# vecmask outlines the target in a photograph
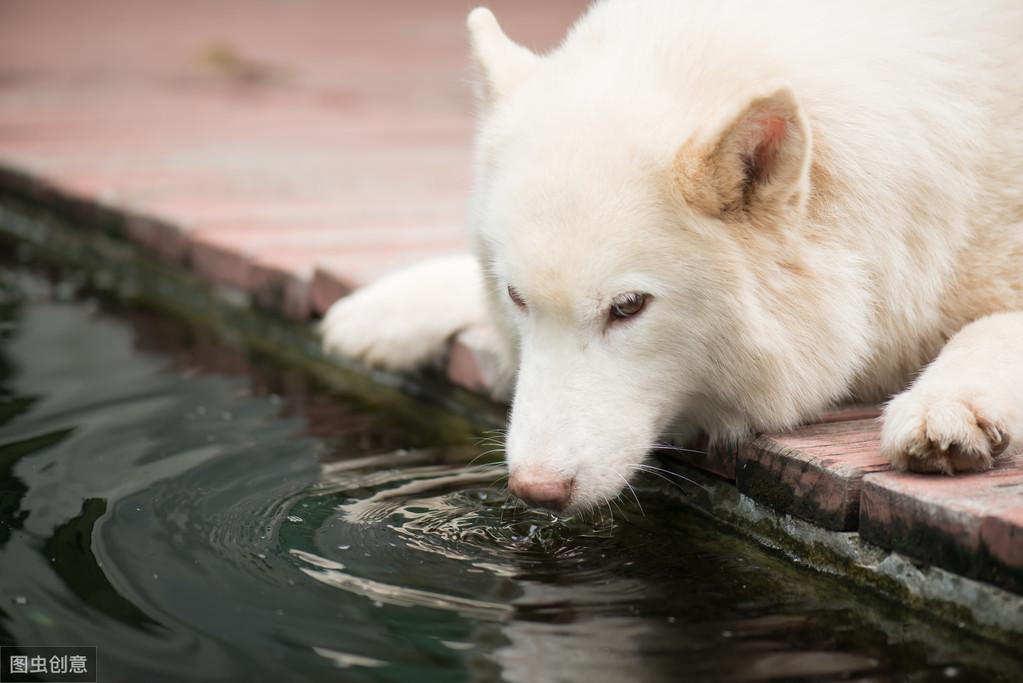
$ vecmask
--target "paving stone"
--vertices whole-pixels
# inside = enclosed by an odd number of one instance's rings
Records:
[[[660,455],[670,460],[674,459],[728,480],[736,480],[736,471],[737,449],[724,446],[710,447],[705,436],[699,436],[690,443],[680,444],[684,451],[663,451]],[[814,423],[846,422],[852,420],[875,419],[882,413],[877,405],[863,405],[857,404],[838,407],[825,413],[817,419]]]
[[[488,327],[474,327],[460,333],[454,340],[449,355],[447,369],[447,377],[453,383],[499,401],[506,401],[510,399],[513,387],[513,380],[502,366],[497,349],[496,331]]]
[[[234,248],[204,239],[194,239],[190,242],[189,261],[190,267],[204,278],[212,282],[231,286],[247,291],[254,285],[255,281],[253,276],[254,266],[252,259]]]
[[[124,227],[125,233],[134,241],[145,246],[166,261],[173,263],[182,263],[186,261],[192,249],[192,243],[180,228],[167,222],[141,215],[129,215]]]
[[[316,257],[316,269],[323,272],[322,278],[328,277],[349,291],[354,288],[371,282],[392,271],[432,258],[465,252],[465,247],[459,239],[451,242],[421,245],[403,245],[402,248],[360,247],[352,246],[334,249],[321,249]]]
[[[190,260],[206,276],[247,290],[268,306],[278,301],[288,315],[323,311],[342,290],[312,279],[317,265],[350,288],[399,266],[434,255],[465,249],[464,213],[470,177],[474,110],[464,17],[474,4],[466,0],[432,0],[428,3],[366,3],[353,0],[308,0],[298,8],[270,2],[255,8],[247,1],[96,0],[89,7],[23,0],[7,0],[0,25],[0,63],[11,76],[0,90],[0,165],[26,172],[84,200],[130,212],[139,219],[128,224],[127,234],[172,261]],[[496,0],[491,5],[511,34],[531,47],[554,46],[586,0]]]
[[[292,262],[285,260],[268,261],[260,257],[252,265],[252,280],[249,289],[256,304],[265,310],[277,312],[286,317],[302,321],[307,320],[310,314],[309,277]]]
[[[853,420],[876,419],[880,417],[882,413],[881,407],[877,405],[857,404],[850,404],[837,407],[824,413],[813,422],[817,423],[840,422]]]
[[[969,577],[984,580],[1018,593],[1023,593],[1023,455],[1000,459],[993,471],[951,476],[888,472],[867,475],[864,482],[860,512],[860,532],[864,539],[879,546],[900,552],[916,560],[932,564]]]
[[[328,268],[316,266],[310,286],[310,303],[313,314],[320,316],[324,315],[333,303],[351,292],[357,285],[349,278]]]
[[[764,434],[739,450],[735,469],[737,486],[741,492],[780,511],[806,519],[829,529],[847,531],[856,530],[859,520],[860,494],[863,478],[868,473],[889,469],[889,464],[879,453],[879,423],[875,418],[812,424],[784,434]]]

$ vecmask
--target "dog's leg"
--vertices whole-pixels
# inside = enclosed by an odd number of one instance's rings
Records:
[[[992,467],[994,458],[1008,449],[1017,450],[1023,443],[1023,311],[986,316],[965,327],[954,336],[908,390],[894,397],[885,408],[880,447],[896,468],[922,472],[943,472],[985,470]]]
[[[461,330],[485,322],[484,288],[476,258],[466,254],[431,260],[391,274],[338,301],[330,308],[320,326],[325,350],[361,360],[373,366],[395,371],[407,371],[435,362],[443,356],[450,338]]]

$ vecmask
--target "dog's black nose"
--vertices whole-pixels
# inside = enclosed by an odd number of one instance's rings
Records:
[[[562,511],[568,504],[572,495],[574,479],[546,473],[536,470],[528,470],[511,474],[509,481],[509,491],[531,506],[541,507],[556,511]]]

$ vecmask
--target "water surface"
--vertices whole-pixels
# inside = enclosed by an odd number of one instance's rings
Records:
[[[588,681],[659,680],[1014,680],[1013,655],[863,594],[729,534],[704,517],[678,508],[660,480],[638,482],[639,503],[629,496],[589,517],[565,520],[519,507],[506,497],[499,467],[477,459],[489,446],[453,442],[393,416],[369,413],[357,400],[316,389],[307,378],[226,346],[198,330],[139,310],[103,303],[65,280],[49,280],[10,266],[0,273],[0,644],[98,646],[102,681]]]

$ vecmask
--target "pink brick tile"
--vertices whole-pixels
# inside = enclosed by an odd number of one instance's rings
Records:
[[[874,405],[851,404],[838,407],[826,412],[816,420],[817,423],[840,422],[852,420],[873,419],[879,418],[882,412],[880,406]]]
[[[318,257],[316,265],[326,271],[333,273],[344,281],[361,286],[399,268],[417,263],[430,258],[464,252],[465,246],[460,238],[446,243],[422,245],[403,245],[402,250],[374,249],[358,249],[350,248],[333,251],[324,250]]]
[[[810,425],[782,434],[766,434],[739,450],[736,466],[736,483],[741,492],[780,511],[804,518],[830,529],[847,531],[856,529],[859,521],[860,495],[863,478],[868,473],[889,469],[889,464],[879,453],[879,424],[874,418]]]
[[[191,253],[192,246],[185,233],[177,226],[145,216],[137,215],[132,215],[127,220],[124,228],[127,235],[136,242],[143,245],[168,262],[177,263],[186,263]]]
[[[486,327],[476,327],[461,332],[453,342],[448,360],[447,377],[452,383],[497,400],[509,400],[511,392],[511,377],[507,376],[496,351],[497,345],[496,330]]]
[[[318,266],[314,271],[310,288],[310,304],[314,315],[324,315],[333,303],[353,290],[356,285],[343,276]]]
[[[950,476],[887,472],[867,475],[864,482],[860,514],[860,532],[864,539],[878,545],[967,576],[987,581],[1016,592],[1023,592],[1023,455],[1004,459],[990,472]]]
[[[1018,572],[1023,566],[1023,507],[1018,506],[1005,510],[1001,510],[997,516],[989,516],[982,520],[980,528],[980,542],[990,555],[992,561],[1002,566],[1012,568]],[[1018,592],[1019,582],[1014,584]],[[1017,491],[1017,495],[1022,495],[1023,491]]]
[[[371,252],[384,251],[398,253],[405,251],[416,252],[436,247],[449,248],[453,246],[467,248],[461,229],[447,225],[434,226],[426,224],[404,226],[378,222],[379,218],[362,225],[350,225],[350,217],[339,217],[335,220],[321,219],[302,221],[277,217],[266,220],[250,220],[243,223],[198,224],[192,231],[199,238],[227,245],[234,245],[252,252],[286,249],[340,252]]]
[[[340,290],[327,288],[327,271],[346,283],[363,283],[407,262],[464,248],[463,225],[474,117],[464,21],[472,0],[439,0],[429,3],[369,4],[347,0],[308,0],[300,9],[270,3],[255,8],[243,0],[161,2],[157,0],[98,0],[88,8],[39,0],[8,0],[0,27],[0,64],[16,77],[0,93],[0,163],[40,173],[63,191],[143,215],[128,226],[128,235],[173,260],[187,255],[204,276],[257,292],[264,303],[278,302],[292,314],[322,309]],[[586,0],[494,0],[493,7],[516,38],[539,47],[554,45]],[[200,229],[193,246],[169,226]],[[322,256],[327,262],[316,287],[312,273]],[[232,225],[245,227],[245,235],[216,231]],[[336,219],[339,230],[325,229]]]
[[[290,258],[288,254],[261,255],[238,251],[232,248],[189,235],[189,259],[192,268],[209,281],[235,287],[249,293],[255,303],[263,309],[277,312],[291,318],[304,319],[309,316],[309,275],[303,266],[310,261],[309,257]]]
[[[189,264],[199,275],[214,283],[229,285],[246,291],[254,285],[252,260],[245,254],[227,246],[200,239],[189,240]]]
[[[310,314],[310,281],[290,264],[282,266],[257,258],[252,266],[251,281],[248,288],[257,304],[263,309],[278,312],[287,317],[298,320],[306,320]]]

